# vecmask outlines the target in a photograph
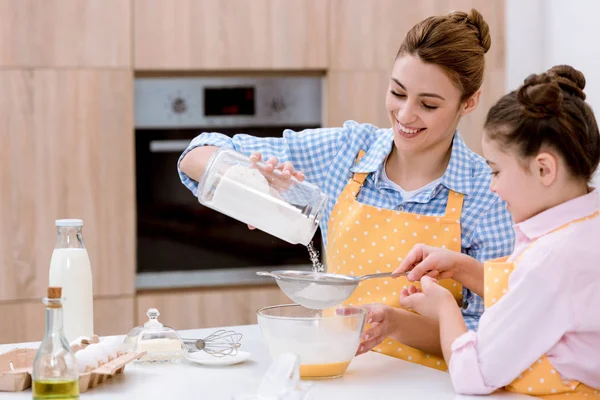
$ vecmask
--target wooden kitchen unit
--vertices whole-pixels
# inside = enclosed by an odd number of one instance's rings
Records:
[[[208,327],[219,327],[252,324],[257,323],[256,311],[263,307],[274,305],[294,303],[276,285],[258,286],[204,289],[152,291],[138,293],[136,305],[136,321],[139,326],[148,320],[146,313],[149,308],[157,308],[161,314],[159,320],[164,324],[177,329],[192,329],[197,326]]]
[[[136,191],[134,129],[134,80],[137,75],[214,75],[323,74],[325,84],[323,126],[337,126],[350,119],[386,127],[390,125],[384,103],[391,67],[404,34],[416,22],[428,16],[477,7],[491,26],[492,46],[486,57],[487,69],[479,109],[461,123],[460,131],[469,146],[479,152],[482,124],[487,110],[504,91],[505,60],[504,37],[504,0],[177,0],[3,0],[0,4],[0,127],[0,238],[0,343],[41,339],[44,317],[42,304],[56,232],[53,221],[60,218],[82,218],[84,239],[93,267],[96,329],[99,334],[126,333],[130,328],[145,321],[145,312],[152,307],[160,309],[162,322],[180,329],[256,323],[255,311],[260,307],[289,302],[276,286],[223,287],[137,292],[135,287],[136,265]]]
[[[0,67],[16,68],[129,68],[131,64],[132,38],[131,32],[132,4],[131,0],[2,0],[0,4]]]
[[[56,238],[55,219],[77,216],[84,220],[83,235],[92,263],[95,296],[134,294],[135,273],[134,184],[132,116],[133,112],[132,73],[124,70],[93,70],[35,69],[37,70],[0,71],[0,114],[11,130],[2,134],[0,149],[4,172],[0,177],[0,213],[3,223],[0,228],[0,301],[9,300],[42,298],[48,283],[48,269]]]
[[[41,298],[37,300],[9,302],[0,303],[0,342],[5,343],[13,343],[25,341],[40,341],[44,334],[45,324],[45,308]],[[129,296],[98,298],[94,298],[94,323],[95,333],[99,335],[105,335],[126,334],[134,325],[134,295]]]
[[[328,1],[317,0],[182,0],[134,0],[134,69],[141,70],[301,70],[327,70],[327,31]]]

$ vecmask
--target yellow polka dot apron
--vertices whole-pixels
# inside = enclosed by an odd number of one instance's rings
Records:
[[[450,191],[444,216],[428,216],[370,206],[357,202],[357,196],[369,173],[355,173],[342,192],[334,207],[329,221],[328,242],[326,254],[327,272],[359,276],[367,274],[392,271],[398,267],[401,261],[414,246],[420,243],[461,252],[461,232],[460,221],[463,199],[463,194]],[[361,282],[350,298],[344,303],[355,305],[382,303],[392,307],[400,307],[399,299],[400,291],[412,283],[419,288],[419,282],[410,282],[404,277],[393,279],[372,279]],[[434,356],[391,339],[387,337],[375,350],[381,353],[426,366],[442,370],[448,370],[442,357]],[[441,285],[450,290],[459,303],[462,301],[462,286],[452,279],[439,280]],[[358,160],[365,154],[361,151]]]
[[[577,381],[565,382],[553,367],[547,357],[544,355],[532,365],[510,384],[504,388],[509,391],[555,400],[568,399],[600,398],[600,391],[589,387]],[[500,300],[508,291],[509,278],[518,263],[525,253],[535,242],[534,240],[529,246],[518,258],[515,262],[506,262],[507,257],[485,263],[484,278],[484,302],[487,310]],[[589,216],[569,223],[554,230],[554,232],[579,222],[598,217],[599,213],[597,212]]]

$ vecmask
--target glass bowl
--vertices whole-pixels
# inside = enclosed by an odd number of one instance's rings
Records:
[[[266,307],[261,309],[257,312],[258,322],[263,337],[272,357],[275,358],[281,354],[288,352],[296,353],[300,359],[300,378],[309,380],[338,378],[343,375],[355,355],[360,343],[360,339],[366,316],[366,310],[362,308],[343,306],[321,310],[309,309],[296,304],[289,304]]]

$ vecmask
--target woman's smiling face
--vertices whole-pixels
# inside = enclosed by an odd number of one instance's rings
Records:
[[[463,114],[462,109],[461,92],[451,80],[443,69],[436,65],[423,62],[419,57],[411,55],[403,55],[397,59],[394,65],[386,98],[386,105],[394,133],[394,140],[396,147],[400,150],[422,151],[440,144],[450,141]]]

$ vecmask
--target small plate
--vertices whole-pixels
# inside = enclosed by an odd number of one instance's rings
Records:
[[[189,352],[185,354],[185,359],[192,362],[204,365],[219,366],[225,366],[237,364],[245,361],[249,359],[251,355],[249,352],[242,351],[238,351],[237,355],[233,356],[229,356],[217,357],[210,355],[203,351],[196,351],[194,352]]]

